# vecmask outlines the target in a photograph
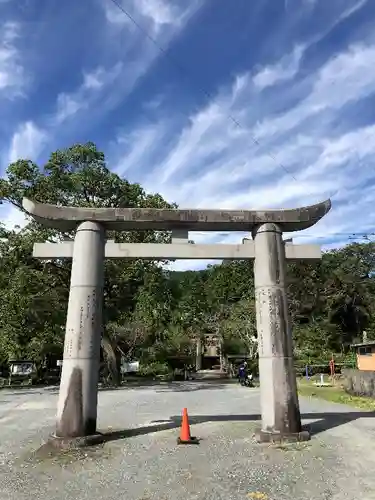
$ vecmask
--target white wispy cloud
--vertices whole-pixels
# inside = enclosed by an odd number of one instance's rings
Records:
[[[157,58],[161,55],[161,51],[148,39],[144,32],[134,25],[124,13],[110,1],[106,1],[101,3],[104,9],[106,20],[110,24],[108,34],[112,42],[114,37],[120,34],[113,32],[113,23],[119,25],[120,30],[131,24],[132,30],[127,33],[126,40],[118,60],[111,65],[102,65],[84,73],[82,84],[71,92],[63,92],[57,96],[57,109],[52,121],[59,125],[68,119],[80,119],[81,114],[89,110],[92,122],[108,113],[125,100],[134,89],[141,78],[144,77]],[[125,0],[121,3],[135,16],[146,33],[151,32],[156,43],[164,49],[180,34],[189,18],[199,9],[201,2],[197,0],[192,1],[179,8],[163,0]],[[113,55],[110,51],[109,60],[113,60]],[[113,50],[113,45],[109,45],[109,50]],[[73,123],[69,125],[73,130]]]
[[[141,15],[148,18],[152,20],[156,32],[160,30],[164,25],[173,24],[179,24],[179,20],[182,15],[181,11],[171,4],[163,0],[137,0],[137,6],[140,11]]]
[[[189,9],[181,8],[166,0],[117,0],[117,5],[113,2],[103,0],[102,4],[107,21],[112,24],[120,26],[127,25],[129,28],[134,29],[134,24],[130,16],[136,21],[148,24],[142,27],[146,30],[151,30],[151,33],[156,34],[166,25],[177,26],[182,22],[184,18],[188,13]],[[129,15],[128,17],[119,7],[120,5]]]
[[[7,163],[13,162],[19,159],[25,159],[36,160],[47,141],[47,132],[39,128],[36,124],[31,121],[26,122],[21,124],[13,135],[7,158]]]
[[[130,19],[123,13],[121,11],[117,5],[111,1],[102,0],[101,5],[104,11],[106,20],[113,25],[117,25],[120,27],[127,23],[131,24]],[[122,3],[120,0],[119,4],[122,5]]]
[[[321,30],[318,34],[311,39],[309,44],[316,43],[322,40],[335,28],[348,19],[354,14],[358,11],[365,7],[369,0],[358,0],[353,3],[353,0],[342,0],[341,6],[338,2],[336,7],[333,18],[328,23],[325,28]],[[310,7],[314,8],[319,2],[326,3],[325,0],[304,0],[305,4]]]
[[[10,161],[27,156],[35,159],[41,149],[46,143],[55,144],[57,135],[74,136],[77,129],[81,132],[86,127],[90,127],[118,106],[136,86],[140,78],[145,75],[161,52],[139,30],[135,30],[127,36],[128,43],[121,54],[113,60],[112,45],[108,46],[108,60],[82,72],[81,84],[72,90],[60,92],[57,96],[55,109],[47,117],[43,117],[36,123],[31,122],[21,123],[11,139],[6,158]],[[195,0],[179,10],[160,0],[153,0],[149,2],[144,1],[131,2],[134,12],[143,20],[150,19],[155,26],[154,38],[165,48],[180,33],[188,19],[199,7],[201,1]],[[22,67],[18,65],[18,55],[14,43],[18,36],[19,26],[13,23],[6,23],[6,29],[0,37],[0,48],[2,35],[5,49],[0,49],[0,89],[11,86],[20,90],[24,73]],[[171,29],[166,31],[155,28],[169,23]],[[106,1],[103,5],[108,19],[108,7],[112,2]],[[127,17],[116,7],[117,14],[122,18]],[[133,53],[129,62],[128,51]]]
[[[275,65],[267,66],[261,69],[258,73],[254,75],[253,80],[254,85],[260,90],[280,82],[284,82],[295,77],[299,69],[300,62],[305,50],[305,46],[301,45],[297,45],[292,53],[287,55]]]
[[[119,62],[110,68],[98,67],[91,71],[84,72],[81,85],[71,93],[64,92],[58,95],[57,100],[57,108],[53,120],[54,124],[58,125],[67,119],[73,117],[80,111],[86,110],[95,105],[101,94],[101,91],[106,89],[114,83],[121,73],[123,68],[122,62]]]
[[[8,99],[21,94],[27,82],[27,78],[26,73],[22,64],[20,51],[17,46],[17,42],[20,35],[21,26],[15,22],[8,21],[0,24],[0,96],[2,97],[6,96]]]
[[[345,52],[330,60],[315,74],[310,77],[312,84],[312,89],[308,97],[288,112],[278,117],[266,119],[259,123],[254,132],[255,137],[260,140],[278,133],[284,133],[300,125],[303,121],[316,115],[329,112],[334,113],[349,103],[365,97],[374,92],[375,86],[375,67],[373,63],[375,59],[375,45],[358,44],[351,47]]]
[[[271,208],[304,206],[334,195],[333,211],[315,227],[294,236],[302,241],[313,241],[315,236],[323,234],[332,239],[335,234],[371,230],[371,218],[374,193],[367,184],[374,177],[375,157],[375,127],[371,125],[351,129],[350,121],[342,122],[350,129],[340,132],[332,125],[347,104],[355,103],[375,93],[375,45],[362,43],[351,46],[340,54],[333,57],[305,79],[308,91],[294,107],[274,116],[272,107],[259,110],[256,105],[266,85],[254,86],[250,73],[237,76],[231,88],[222,89],[212,101],[189,119],[188,123],[177,135],[172,123],[164,120],[154,124],[152,135],[164,134],[165,141],[172,145],[150,174],[138,179],[150,190],[159,192],[171,201],[175,201],[184,207],[235,208]],[[140,144],[150,140],[150,125],[146,130],[139,129],[134,132]],[[143,159],[136,155],[136,161],[129,162],[134,170],[142,171]],[[292,85],[280,91],[279,99],[286,97],[294,90]],[[217,237],[218,241],[236,241],[238,235]],[[285,57],[274,67],[285,68]],[[231,116],[239,117],[240,127],[232,120]],[[294,75],[290,74],[291,82],[297,73],[294,68]],[[271,85],[280,79],[273,77]],[[127,164],[125,153],[122,165]],[[132,158],[131,150],[126,153]],[[252,138],[259,140],[256,145]]]
[[[119,134],[112,146],[115,152],[120,151],[118,158],[113,157],[111,168],[116,172],[122,175],[138,166],[140,162],[152,161],[153,157],[153,154],[163,138],[163,128],[151,125],[146,125],[141,131],[135,130],[134,132]]]
[[[368,0],[357,0],[359,1],[353,3],[348,7],[340,14],[338,18],[338,22],[340,22],[348,18],[356,12],[363,8],[368,2]]]

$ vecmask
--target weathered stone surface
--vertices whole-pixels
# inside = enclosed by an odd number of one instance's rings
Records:
[[[255,258],[254,242],[250,241],[245,244],[215,244],[149,243],[123,243],[107,242],[105,246],[105,258],[137,259],[150,260],[181,259],[242,260],[247,259],[251,259]],[[63,258],[65,259],[72,258],[74,245],[74,242],[63,242],[59,243],[34,243],[33,256],[43,259]],[[287,245],[285,249],[286,251],[286,259],[295,261],[303,259],[310,260],[321,260],[321,249],[319,245],[306,244],[308,245]]]
[[[331,207],[331,200],[309,206],[293,209],[261,210],[227,210],[193,209],[109,208],[89,208],[67,207],[40,203],[23,198],[23,207],[40,223],[48,227],[52,227],[66,231],[73,230],[83,221],[96,221],[101,223],[106,229],[131,231],[132,230],[167,230],[176,229],[196,231],[250,231],[257,225],[269,222],[276,223],[283,231],[295,231],[305,229],[312,226],[328,213]]]
[[[310,433],[306,430],[300,432],[292,433],[282,433],[278,432],[266,431],[260,429],[256,431],[255,436],[257,442],[260,443],[274,444],[291,443],[310,441],[311,437]]]
[[[81,448],[85,448],[90,446],[94,446],[105,442],[105,436],[102,434],[93,434],[74,438],[63,438],[53,435],[49,438],[47,444],[51,447],[57,450],[68,450]]]
[[[293,357],[292,336],[288,313],[288,309],[286,293],[285,260],[285,245],[282,239],[281,229],[275,224],[267,223],[257,228],[255,232],[255,252],[254,275],[256,304],[261,398],[262,432],[286,435],[298,434],[302,431]]]
[[[100,345],[102,330],[102,310],[105,232],[102,226],[93,222],[84,222],[77,229],[74,246],[69,299],[64,348],[63,363],[57,413],[56,436],[60,438],[75,438],[95,434],[96,430],[97,406],[97,388],[99,372]]]
[[[366,371],[354,369],[342,369],[343,380],[343,384],[344,388],[348,393],[359,396],[365,396],[375,398],[375,371]]]

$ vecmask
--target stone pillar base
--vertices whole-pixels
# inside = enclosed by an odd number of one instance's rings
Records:
[[[306,430],[296,433],[282,433],[278,432],[266,431],[260,429],[255,432],[255,437],[257,442],[260,443],[278,444],[285,443],[293,443],[309,441],[311,438],[310,432]]]
[[[79,437],[69,438],[59,437],[55,435],[51,435],[47,442],[47,444],[54,448],[58,450],[65,450],[83,448],[96,445],[101,444],[105,441],[105,435],[97,433],[92,435]]]

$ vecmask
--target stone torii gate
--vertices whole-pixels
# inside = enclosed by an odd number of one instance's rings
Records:
[[[66,442],[78,438],[89,441],[97,435],[97,399],[101,336],[102,332],[103,274],[105,258],[162,260],[167,259],[254,259],[254,269],[261,397],[261,428],[257,435],[260,442],[285,439],[302,440],[309,439],[309,433],[302,430],[293,357],[292,336],[287,304],[285,266],[286,260],[321,259],[321,251],[318,245],[297,245],[283,241],[282,233],[306,229],[318,222],[331,208],[330,199],[315,205],[296,209],[259,211],[235,210],[201,210],[130,208],[81,208],[50,205],[23,199],[23,206],[34,219],[45,226],[66,232],[76,230],[74,242],[38,243],[34,245],[33,256],[42,259],[72,259],[71,278],[65,337],[63,363],[58,404],[55,439]],[[106,230],[122,231],[145,230],[172,231],[172,244],[118,243],[106,239]],[[241,244],[190,244],[188,231],[245,231],[252,234],[253,240],[244,239]]]

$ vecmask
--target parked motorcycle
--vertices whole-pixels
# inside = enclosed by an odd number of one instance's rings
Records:
[[[246,377],[241,379],[240,381],[240,385],[244,387],[254,387],[253,379],[253,375],[252,374],[248,374]]]

